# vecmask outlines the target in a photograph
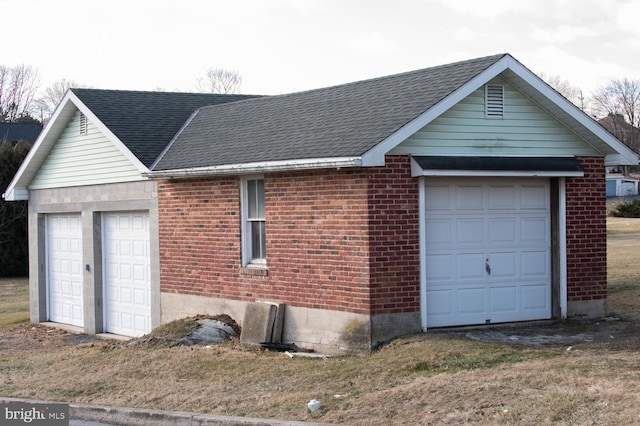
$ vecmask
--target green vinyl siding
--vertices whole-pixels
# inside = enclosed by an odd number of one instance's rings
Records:
[[[435,155],[463,155],[550,156],[583,155],[602,155],[598,151],[501,78],[495,78],[490,84],[505,84],[504,118],[489,118],[485,117],[484,87],[480,88],[404,141],[389,153],[394,154]]]
[[[40,189],[137,181],[144,180],[139,171],[123,153],[92,123],[88,120],[86,134],[80,135],[80,112],[77,111],[58,140],[29,187],[29,189]]]

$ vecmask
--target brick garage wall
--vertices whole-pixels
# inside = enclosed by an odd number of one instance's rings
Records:
[[[219,178],[192,180],[162,181],[158,182],[160,264],[161,274],[161,292],[218,297],[249,298],[253,289],[238,286],[238,268],[240,261],[240,215],[238,210],[239,200],[239,178]]]
[[[584,178],[566,178],[566,216],[567,250],[567,293],[568,301],[584,301],[606,299],[607,295],[606,240],[606,188],[604,158],[600,157],[578,157],[585,171]]]
[[[265,178],[266,203],[267,261],[275,295],[285,302],[297,306],[345,311],[369,314],[369,257],[367,217],[367,171],[355,169],[338,171],[320,171],[304,173],[279,174]]]
[[[371,258],[371,287],[372,309],[374,314],[387,314],[419,312],[420,306],[419,208],[419,180],[411,176],[410,158],[406,156],[386,156],[386,167],[376,169],[369,174],[369,210]]]
[[[359,313],[369,313],[369,269],[367,207],[367,172],[362,170],[324,171],[265,175],[265,203],[268,274],[256,274],[253,270],[241,268],[239,178],[213,178],[183,181],[159,181],[161,291],[166,292],[248,301],[259,299],[277,300],[292,306],[337,310]]]

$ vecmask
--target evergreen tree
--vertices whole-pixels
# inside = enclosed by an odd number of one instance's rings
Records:
[[[27,201],[6,201],[0,198],[0,277],[15,276],[28,276],[28,238],[27,215]],[[27,142],[21,141],[19,142],[5,142],[0,144],[0,193],[6,189],[32,146]]]

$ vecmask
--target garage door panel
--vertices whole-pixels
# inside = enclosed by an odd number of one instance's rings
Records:
[[[132,279],[132,275],[131,271],[132,265],[127,264],[123,266],[121,263],[120,268],[119,278],[123,280],[130,280]]]
[[[449,245],[454,242],[454,235],[452,231],[452,221],[449,219],[441,219],[437,220],[427,220],[425,230],[430,237],[431,243],[440,245],[445,244]]]
[[[485,236],[484,227],[485,229],[484,221],[480,219],[460,219],[455,221],[456,241],[459,244],[468,244],[472,245],[483,244],[485,240]]]
[[[447,290],[434,290],[428,292],[427,304],[427,308],[431,315],[432,315],[436,318],[442,316],[446,316],[448,317],[454,315],[455,311],[453,305],[453,290]]]
[[[488,186],[488,210],[516,210],[518,202],[516,198],[516,192],[514,186],[508,185],[510,186]]]
[[[525,217],[520,220],[521,236],[521,243],[542,244],[544,245],[548,243],[550,238],[549,221],[542,217]]]
[[[147,254],[147,246],[146,242],[137,240],[132,242],[132,254],[137,257],[145,257]]]
[[[522,263],[522,274],[523,278],[537,278],[546,279],[550,277],[549,252],[544,250],[540,251],[525,251],[521,253]]]
[[[478,185],[468,186],[462,186],[462,185],[452,189],[456,192],[456,200],[455,209],[463,211],[476,210],[484,210],[484,202],[483,187]]]
[[[141,289],[137,289],[133,290],[133,292],[134,297],[133,298],[133,303],[139,306],[144,306],[147,302],[148,293],[145,291]]]
[[[432,281],[445,280],[449,281],[453,275],[453,256],[450,254],[443,254],[437,255],[427,255],[426,260],[426,268],[427,278]]]
[[[540,184],[535,186],[531,185],[523,185],[521,191],[521,209],[530,209],[547,210],[549,205],[549,200],[546,189],[545,185]]]
[[[518,236],[517,232],[518,226],[517,220],[513,218],[488,218],[489,234],[489,242],[493,244],[516,244]]]
[[[428,202],[426,207],[428,211],[450,210],[452,208],[450,187],[447,185],[440,186],[432,186],[426,189],[425,193],[425,197]]]
[[[517,299],[518,301],[518,289],[514,284],[513,286],[495,287],[491,288],[489,297],[490,303],[490,313],[501,313],[510,312],[512,313],[517,312],[518,308]]]
[[[458,301],[458,309],[457,313],[461,315],[480,314],[484,313],[486,308],[485,289],[481,287],[479,288],[461,288],[455,293]]]
[[[485,271],[484,264],[484,253],[462,253],[457,256],[457,267],[458,275],[451,278],[457,278],[461,281],[468,279],[472,279],[476,280],[484,278]]]
[[[141,329],[147,326],[148,320],[147,318],[139,315],[136,315],[133,320],[134,321],[133,328],[136,329]]]
[[[120,241],[119,244],[120,245],[119,250],[119,254],[122,256],[129,256],[133,255],[132,245],[132,241]]]
[[[425,270],[426,320],[428,327],[475,324],[488,322],[502,322],[551,318],[550,225],[550,193],[548,179],[498,179],[430,178],[425,181]],[[437,205],[438,209],[430,209],[430,203]]]
[[[487,278],[502,279],[506,278],[513,279],[517,278],[518,266],[518,257],[517,253],[511,252],[505,252],[503,253],[492,253],[488,255],[489,262],[488,262],[490,274]]]
[[[550,296],[549,293],[548,288],[545,284],[541,284],[535,285],[526,285],[522,287],[522,308],[529,311],[534,310],[545,310],[548,304],[547,300]]]
[[[103,251],[107,254],[105,260],[109,266],[105,278],[105,299],[107,300],[105,324],[105,329],[110,332],[131,336],[140,336],[151,331],[150,316],[151,309],[150,296],[150,242],[148,220],[148,214],[133,212],[104,214],[105,232],[103,240],[108,247]]]

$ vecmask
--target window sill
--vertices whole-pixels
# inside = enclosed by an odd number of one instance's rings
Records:
[[[251,265],[251,264],[241,268],[240,271],[241,275],[252,276],[261,276],[265,277],[268,276],[268,268],[264,265]]]

